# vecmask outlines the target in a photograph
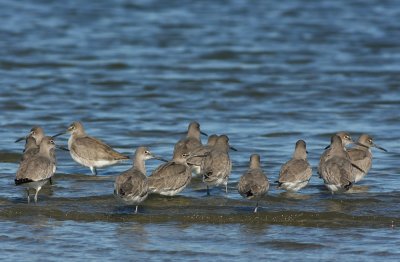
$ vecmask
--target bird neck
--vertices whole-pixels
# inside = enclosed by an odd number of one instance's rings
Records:
[[[260,163],[257,161],[251,161],[249,167],[251,169],[256,169],[260,168]]]
[[[134,167],[144,174],[146,175],[146,169],[145,162],[144,160],[135,158],[134,163]]]
[[[187,137],[188,138],[192,138],[197,140],[200,141],[200,133],[198,132],[188,132]]]
[[[50,149],[49,149],[45,146],[41,145],[43,146],[40,146],[38,154],[42,155],[40,156],[50,157]]]
[[[301,149],[296,149],[293,155],[293,158],[296,159],[306,159],[307,155],[306,151]]]
[[[369,151],[370,149],[370,148],[362,143],[359,142],[359,144],[357,144],[353,147],[355,148],[363,151]]]

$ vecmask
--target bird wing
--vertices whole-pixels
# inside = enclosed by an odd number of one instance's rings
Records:
[[[191,178],[190,170],[187,166],[173,162],[172,161],[161,165],[148,177],[149,189],[158,191],[159,190],[175,190],[180,188],[189,182]]]
[[[202,169],[204,180],[207,181],[212,181],[218,178],[219,177],[216,177],[222,175],[225,179],[225,177],[229,176],[230,172],[231,172],[232,164],[230,160],[229,155],[225,152],[214,150],[203,160],[201,171]]]
[[[256,197],[265,194],[269,188],[269,183],[267,178],[261,169],[248,169],[245,174],[241,176],[241,177],[238,184],[238,192],[243,196],[250,198]]]
[[[22,156],[22,159],[20,160],[24,161],[32,157],[38,153],[39,152],[39,148],[32,148],[25,150]]]
[[[101,141],[91,137],[87,136],[86,137],[76,138],[74,142],[71,147],[75,154],[76,154],[80,157],[90,160],[108,160],[106,161],[119,160],[128,159],[128,157],[121,154],[112,149],[111,147]]]
[[[33,181],[38,181],[42,180],[47,179],[53,176],[55,168],[55,165],[47,158],[40,156],[35,156],[31,158],[30,158],[25,161],[21,162],[20,166],[17,172],[15,181],[16,180],[25,179]]]
[[[279,178],[278,182],[287,182],[308,181],[312,175],[312,171],[311,167],[307,161],[302,159],[292,159],[283,165],[280,171]]]
[[[185,153],[189,153],[196,149],[197,148],[202,145],[200,141],[194,138],[190,137],[189,138],[185,138],[180,140],[175,144],[174,148],[174,152],[175,152],[182,149],[183,151],[181,152]]]
[[[323,174],[324,174],[323,178],[326,183],[332,184],[339,185],[342,187],[348,185],[353,182],[352,179],[351,171],[352,169],[351,162],[347,159],[339,157],[332,157],[331,159],[327,161],[323,168]]]
[[[194,155],[203,155],[210,151],[210,147],[206,145],[206,146],[201,145],[194,149],[191,153]],[[201,165],[203,161],[204,157],[192,157],[186,162],[190,165],[192,165],[201,166]]]
[[[371,167],[372,163],[372,158],[371,154],[367,151],[358,149],[351,149],[348,151],[351,161],[351,163],[355,165],[356,167],[360,169],[365,173],[367,173]]]
[[[118,195],[125,196],[129,195],[138,196],[143,196],[147,193],[148,189],[147,177],[139,171],[133,168],[130,169],[124,172],[116,178],[115,185],[115,191]]]
[[[325,150],[322,154],[320,158],[319,163],[317,170],[318,174],[321,174],[322,170],[321,172],[321,167],[325,161],[326,162],[329,158],[329,155],[330,149],[326,149],[328,150]]]

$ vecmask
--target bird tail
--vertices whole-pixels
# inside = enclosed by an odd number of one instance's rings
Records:
[[[277,188],[280,188],[281,187],[283,183],[279,181],[275,181],[275,183],[279,184],[277,186]]]
[[[20,185],[26,183],[33,182],[33,180],[26,178],[22,178],[24,179],[15,179],[15,185]]]
[[[353,184],[354,183],[350,182],[348,184],[344,186],[344,188],[347,192],[351,187],[352,189]]]
[[[209,180],[212,175],[213,175],[213,171],[211,170],[207,171],[206,170],[203,174],[203,181],[205,181]]]
[[[253,190],[250,190],[245,193],[245,194],[247,198],[254,196],[253,192],[251,191]]]

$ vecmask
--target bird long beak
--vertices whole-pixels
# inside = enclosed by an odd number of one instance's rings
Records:
[[[153,158],[157,160],[159,160],[165,162],[169,162],[169,161],[161,157],[153,155]]]
[[[56,145],[56,148],[64,151],[71,151],[67,148],[62,146]]]
[[[208,134],[202,131],[200,131],[201,134],[208,137]]]
[[[52,136],[53,138],[56,137],[63,135],[67,133],[65,130],[64,132],[58,133]]]
[[[367,148],[369,147],[358,142],[354,142],[354,144],[365,148]]]
[[[26,139],[28,137],[26,136],[22,137],[21,137],[16,140],[15,139],[15,143],[19,142]]]
[[[237,149],[231,146],[229,148],[234,151],[239,151]]]
[[[329,145],[324,148],[325,150],[330,148],[330,145]]]
[[[210,154],[208,153],[204,154],[199,154],[201,155],[197,154],[191,155],[187,158],[187,160],[195,157],[206,157]]]
[[[372,146],[381,150],[385,152],[389,152],[387,150],[381,147],[374,143]]]

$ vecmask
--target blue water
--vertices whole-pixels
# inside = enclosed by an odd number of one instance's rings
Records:
[[[0,240],[0,259],[5,260],[47,259],[52,260],[114,259],[185,260],[250,260],[254,259],[375,261],[379,259],[398,260],[400,208],[399,152],[400,66],[399,26],[400,4],[396,1],[261,1],[126,1],[16,1],[0,1]],[[133,215],[133,208],[120,205],[112,196],[114,177],[131,166],[128,162],[99,170],[99,176],[93,177],[88,169],[75,163],[67,152],[57,152],[58,164],[54,184],[41,189],[38,205],[27,205],[23,188],[13,186],[23,144],[14,143],[15,139],[28,133],[32,126],[41,125],[49,136],[62,131],[72,122],[82,120],[88,134],[100,138],[122,153],[131,155],[138,145],[148,145],[154,153],[171,159],[173,146],[184,134],[190,121],[197,120],[205,133],[228,134],[231,145],[240,151],[229,153],[234,163],[227,196],[220,187],[213,189],[211,198],[206,197],[205,187],[197,177],[178,197],[168,198],[152,196],[144,202],[138,215]],[[367,177],[348,194],[331,196],[315,173],[318,160],[333,133],[346,129],[355,140],[362,132],[372,135],[376,143],[387,149],[388,153],[374,150],[373,166]],[[266,197],[261,200],[258,215],[251,213],[254,203],[241,198],[235,188],[240,176],[246,170],[250,153],[260,153],[263,168],[271,182],[276,180],[282,164],[290,158],[298,138],[306,141],[314,173],[309,185],[296,195],[286,195],[272,186]],[[158,161],[147,161],[148,174],[158,166]],[[57,144],[66,145],[66,136],[57,139]]]

